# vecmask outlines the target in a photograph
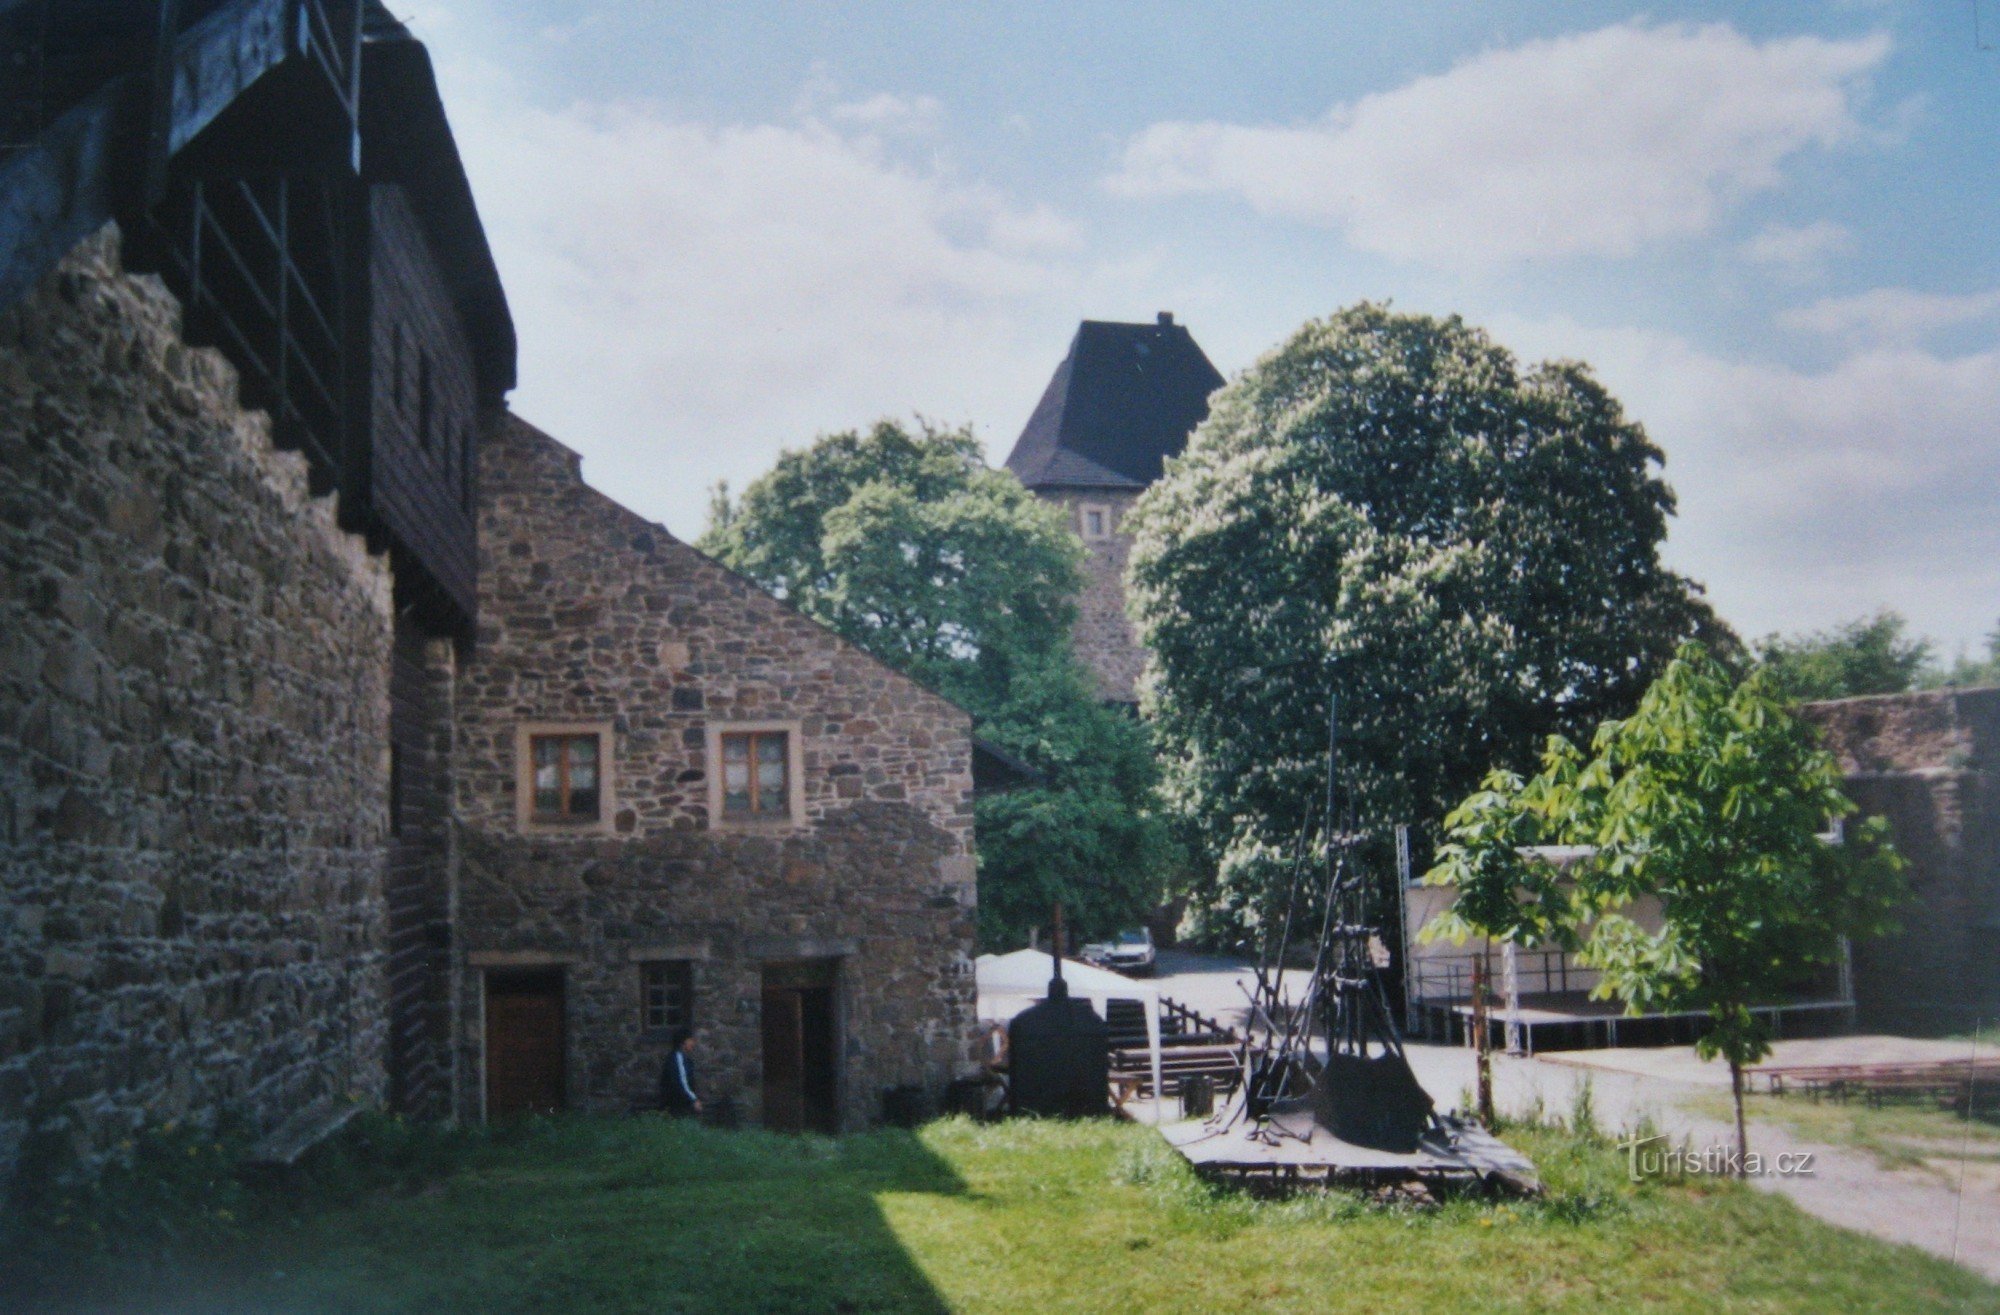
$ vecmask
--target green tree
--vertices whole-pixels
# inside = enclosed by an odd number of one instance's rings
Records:
[[[1089,935],[1133,922],[1158,903],[1164,875],[1178,865],[1178,852],[1155,805],[1155,768],[1142,724],[1098,703],[1069,646],[1083,550],[1058,511],[1033,496],[1010,473],[988,469],[971,431],[919,422],[914,430],[886,420],[867,430],[827,434],[802,451],[789,451],[736,499],[718,487],[701,548],[974,714],[978,734],[1043,772],[1043,783],[978,800],[980,923],[987,944],[1003,944],[1043,921],[1058,898],[1079,931]]]
[[[1527,765],[1548,733],[1585,734],[1602,719],[1627,712],[1683,639],[1699,634],[1730,643],[1693,586],[1657,561],[1674,497],[1656,473],[1661,454],[1582,364],[1559,362],[1522,370],[1511,354],[1468,325],[1362,304],[1309,324],[1215,395],[1209,418],[1132,513],[1131,611],[1154,656],[1145,699],[1165,765],[1164,793],[1211,865],[1193,902],[1211,938],[1233,937],[1256,925],[1262,887],[1258,855],[1286,847],[1323,793],[1328,692],[1339,691],[1343,775],[1364,817],[1434,826],[1494,762]]]
[[[1727,1060],[1735,1103],[1739,1152],[1748,1153],[1742,1101],[1742,1070],[1770,1053],[1768,1030],[1752,1008],[1779,997],[1837,961],[1843,940],[1886,932],[1903,893],[1900,864],[1880,818],[1847,827],[1841,845],[1821,839],[1830,819],[1854,814],[1836,764],[1811,727],[1793,716],[1766,671],[1739,683],[1699,645],[1690,643],[1647,692],[1633,716],[1600,727],[1588,761],[1569,741],[1552,736],[1535,778],[1497,771],[1447,818],[1448,840],[1425,881],[1458,888],[1454,905],[1420,932],[1425,939],[1481,934],[1529,947],[1563,947],[1601,973],[1594,996],[1623,999],[1629,1010],[1705,1011],[1713,1025],[1697,1045],[1702,1058]],[[1543,845],[1584,846],[1589,855],[1560,873],[1523,849]],[[1658,927],[1650,929],[1630,912],[1639,899],[1658,901]]]
[[[1903,692],[1913,688],[1932,663],[1932,647],[1927,640],[1905,636],[1907,622],[1898,612],[1885,610],[1871,617],[1860,618],[1825,631],[1784,636],[1772,634],[1754,644],[1756,661],[1769,675],[1775,688],[1795,702]]]

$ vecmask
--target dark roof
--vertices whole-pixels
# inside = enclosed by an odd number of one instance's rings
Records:
[[[1207,414],[1209,395],[1225,381],[1185,329],[1164,312],[1155,323],[1083,322],[1005,464],[1028,487],[1144,488],[1161,475],[1165,458],[1182,452],[1192,431]]]
[[[1046,774],[986,739],[975,736],[973,742],[973,775],[975,792],[979,794],[999,794],[1025,787],[1046,784]]]
[[[447,117],[426,47],[373,0],[365,10],[360,117],[362,175],[369,182],[395,182],[405,187],[431,245],[448,288],[463,317],[477,363],[482,400],[495,401],[516,384],[516,335],[507,300]]]

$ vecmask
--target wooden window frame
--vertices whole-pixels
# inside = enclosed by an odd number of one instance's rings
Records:
[[[521,831],[551,835],[601,834],[610,832],[617,805],[615,786],[616,778],[612,727],[609,722],[531,722],[517,725],[515,742],[516,807],[517,825]],[[597,741],[598,785],[598,810],[596,818],[557,817],[538,813],[535,808],[534,767],[534,741],[548,737],[594,737]]]
[[[790,828],[806,824],[805,806],[803,738],[799,721],[778,720],[711,723],[707,728],[708,808],[710,829],[724,830],[762,830]],[[725,809],[726,785],[724,762],[724,738],[741,735],[758,736],[782,734],[786,737],[786,806],[781,813],[758,812],[730,813]],[[753,772],[755,763],[753,739],[752,754]]]
[[[769,820],[777,814],[763,805],[768,786],[764,779],[767,756],[764,751],[766,744],[775,741],[780,746],[776,756],[781,777],[777,791],[783,800],[782,813],[788,818],[790,814],[790,734],[783,730],[757,731],[724,730],[720,736],[724,774],[723,799],[725,814],[740,820]],[[728,775],[732,742],[741,742],[745,747],[743,762],[748,775],[745,807],[731,808]]]
[[[666,1033],[681,1027],[694,1028],[695,961],[687,958],[659,958],[639,961],[639,1014],[641,1031],[648,1033]],[[681,992],[678,1019],[674,1018],[671,994],[677,987]],[[657,985],[663,994],[655,1011],[656,974],[662,979]]]

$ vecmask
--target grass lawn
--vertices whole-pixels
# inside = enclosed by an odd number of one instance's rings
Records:
[[[1261,1202],[1203,1186],[1149,1129],[1132,1125],[938,1122],[917,1133],[885,1131],[837,1140],[720,1133],[661,1121],[568,1118],[493,1132],[414,1133],[381,1119],[317,1159],[300,1184],[232,1199],[231,1226],[199,1245],[171,1244],[147,1263],[71,1260],[54,1287],[72,1308],[213,1311],[637,1311],[986,1312],[1461,1311],[2000,1311],[2000,1290],[1925,1254],[1838,1232],[1776,1197],[1727,1183],[1629,1185],[1615,1151],[1553,1131],[1510,1134],[1538,1160],[1552,1192],[1544,1201],[1502,1204],[1466,1199],[1427,1209],[1375,1206],[1343,1194]]]
[[[1815,1100],[1800,1094],[1781,1096],[1753,1094],[1746,1097],[1746,1115],[1753,1120],[1781,1123],[1803,1138],[1865,1151],[1883,1168],[1924,1168],[1955,1173],[1960,1160],[2000,1162],[2000,1114],[1985,1110],[1972,1117],[1940,1108],[1934,1102],[1900,1101],[1872,1106],[1864,1100]],[[1733,1107],[1727,1095],[1705,1094],[1686,1103],[1689,1108],[1718,1121],[1733,1122]]]

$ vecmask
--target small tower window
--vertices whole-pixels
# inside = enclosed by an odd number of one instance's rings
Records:
[[[1086,504],[1081,509],[1082,537],[1086,540],[1101,540],[1109,538],[1111,521],[1109,508],[1103,506]]]

